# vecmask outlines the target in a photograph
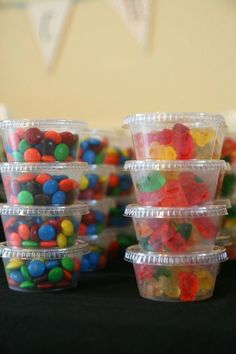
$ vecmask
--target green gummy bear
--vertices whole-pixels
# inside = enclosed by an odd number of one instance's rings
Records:
[[[152,192],[160,189],[166,182],[166,180],[159,171],[155,171],[151,173],[146,177],[142,177],[139,182],[138,185],[140,192]]]
[[[188,223],[181,223],[183,224],[178,224],[176,227],[176,231],[180,233],[183,238],[187,241],[189,238],[191,234],[192,230],[192,225]]]
[[[157,267],[156,271],[154,273],[154,278],[158,280],[159,278],[159,277],[163,276],[167,278],[170,278],[172,275],[172,273],[168,268],[164,267]]]

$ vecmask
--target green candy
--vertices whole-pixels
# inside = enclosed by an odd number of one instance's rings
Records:
[[[99,234],[102,232],[103,228],[104,227],[100,224],[97,224],[96,227],[96,233]]]
[[[17,195],[17,199],[19,203],[19,204],[24,205],[32,205],[34,204],[34,200],[33,195],[29,192],[24,190],[22,191]]]
[[[31,145],[25,140],[24,139],[20,141],[18,145],[18,149],[22,154],[29,148],[30,148]]]
[[[95,164],[102,164],[104,160],[104,153],[102,152],[98,154],[95,158]]]
[[[12,154],[14,160],[18,162],[24,162],[24,157],[22,153],[17,151],[14,151]]]
[[[68,157],[69,153],[69,148],[66,144],[62,143],[60,145],[59,143],[55,149],[54,154],[54,155],[56,159],[56,160],[61,161],[63,161]]]
[[[169,278],[172,276],[172,272],[168,269],[165,267],[157,267],[156,271],[154,273],[154,278],[158,280],[159,278],[159,277],[163,276]]]
[[[236,181],[236,176],[233,174],[226,174],[224,178],[221,193],[221,195],[225,197],[229,197],[233,194],[234,188]]]
[[[30,240],[25,240],[23,241],[22,242],[22,246],[25,247],[32,248],[37,247],[39,246],[39,242]]]
[[[189,238],[191,234],[192,230],[192,225],[188,223],[184,223],[182,224],[178,224],[176,227],[176,231],[180,233],[183,238],[187,241]]]
[[[67,271],[72,272],[74,269],[74,263],[72,258],[68,257],[64,257],[61,261],[61,265],[62,265],[64,269],[69,270]]]
[[[198,176],[196,176],[194,177],[196,182],[199,183],[203,183],[204,181]]]
[[[51,269],[48,274],[48,280],[53,283],[56,283],[60,281],[63,277],[64,273],[63,274],[63,269],[60,267],[56,267],[52,269]]]
[[[111,208],[110,207],[109,213],[112,215],[118,215],[119,213],[119,208],[115,207]]]
[[[153,251],[152,246],[148,243],[149,237],[145,238],[140,238],[139,241],[140,247],[147,251]]]
[[[32,281],[30,280],[27,280],[25,281],[20,284],[20,288],[24,289],[33,288],[37,285]]]
[[[120,246],[123,247],[128,247],[135,244],[135,236],[133,235],[126,235],[121,234],[117,235],[117,240]]]
[[[118,186],[111,188],[111,190],[110,195],[115,196],[119,196],[121,192],[121,190],[119,186]]]
[[[166,180],[159,171],[155,171],[151,173],[146,177],[142,177],[138,183],[138,188],[140,191],[141,192],[152,192],[158,190],[164,186],[166,182]]]
[[[66,236],[67,243],[67,247],[73,246],[74,244],[74,236],[68,236],[67,238]]]
[[[26,265],[23,265],[20,270],[21,270],[21,273],[26,280],[30,281],[32,278],[29,273],[28,269]]]
[[[231,218],[236,216],[236,205],[232,205],[232,207],[228,209],[228,215],[224,216],[227,218],[227,217]]]

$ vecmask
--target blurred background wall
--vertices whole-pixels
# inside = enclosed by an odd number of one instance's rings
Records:
[[[52,71],[45,71],[37,45],[34,41],[24,9],[0,9],[0,101],[7,104],[14,117],[58,117],[79,118],[88,121],[93,127],[120,127],[124,116],[132,112],[147,111],[197,111],[220,112],[236,109],[236,0],[153,0],[152,31],[149,48],[145,50],[140,48],[126,30],[121,21],[106,0],[86,0],[78,3],[74,8],[66,33],[66,39],[62,44],[62,49]]]

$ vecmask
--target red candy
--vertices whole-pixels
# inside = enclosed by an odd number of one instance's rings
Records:
[[[149,265],[144,265],[140,264],[142,265],[136,265],[135,267],[135,271],[137,275],[136,275],[138,280],[142,281],[143,280],[150,280],[152,277],[154,270],[154,268]]]
[[[24,173],[26,174],[22,174],[22,175],[15,178],[15,180],[16,180],[20,183],[24,183],[29,182],[33,180],[34,180],[34,175],[30,173]]]
[[[40,226],[38,225],[33,225],[30,229],[30,239],[34,241],[38,241],[38,230]]]
[[[8,235],[8,241],[11,246],[16,247],[20,247],[21,245],[21,239],[19,235],[15,232],[12,232],[12,233]]]
[[[75,184],[74,180],[70,179],[65,179],[59,182],[59,189],[64,192],[68,192],[74,189],[75,188]]]
[[[31,148],[27,149],[24,153],[24,158],[25,162],[40,162],[41,160],[41,155],[37,149],[33,148]]]
[[[40,241],[40,247],[46,248],[57,247],[57,241],[53,240],[49,241]]]
[[[46,163],[54,162],[55,160],[55,158],[53,156],[49,155],[43,155],[41,159],[43,163],[44,162],[48,162]]]
[[[44,134],[44,138],[51,140],[56,144],[60,144],[62,140],[62,138],[60,134],[54,131],[46,131]]]
[[[26,141],[30,144],[38,144],[42,138],[43,134],[38,128],[29,128],[25,133],[25,137]]]
[[[49,180],[53,178],[49,175],[47,174],[40,174],[36,176],[35,181],[40,184],[43,184]]]
[[[19,225],[17,230],[19,235],[22,240],[28,240],[30,235],[30,230],[26,224],[21,224]]]
[[[195,218],[193,222],[195,225],[198,231],[207,239],[211,239],[215,237],[217,233],[217,228],[211,219],[207,217],[204,217],[200,218]]]
[[[115,187],[119,185],[119,176],[115,174],[111,174],[109,178],[108,185],[110,187]]]
[[[183,301],[193,301],[199,288],[199,281],[197,275],[194,274],[189,272],[180,272],[178,275],[179,286],[181,291],[180,298]]]
[[[62,143],[64,143],[68,145],[68,146],[72,146],[74,142],[74,137],[72,133],[68,132],[63,132],[59,135],[61,135]]]
[[[73,271],[77,272],[78,271],[80,270],[80,262],[78,258],[79,257],[74,257],[73,259],[74,267]]]
[[[64,275],[64,279],[70,281],[72,280],[72,275],[69,271],[65,270],[63,270]]]

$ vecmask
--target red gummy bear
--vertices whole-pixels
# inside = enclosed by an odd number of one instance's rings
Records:
[[[178,275],[178,279],[179,285],[181,292],[180,296],[180,300],[185,301],[191,301],[195,299],[195,296],[199,288],[199,281],[197,275],[190,272],[180,272]]]
[[[173,131],[169,129],[163,129],[162,131],[154,132],[149,133],[148,136],[148,142],[149,146],[152,142],[157,142],[162,145],[171,145],[173,136]]]
[[[137,193],[137,200],[140,205],[153,206],[159,206],[161,202],[165,196],[163,188],[153,192],[141,192]]]
[[[184,252],[187,247],[187,243],[185,239],[183,238],[181,234],[177,232],[173,229],[172,233],[168,235],[167,236],[163,241],[164,246],[168,249],[168,251],[179,253]]]
[[[154,267],[153,267],[149,265],[136,264],[134,268],[135,268],[135,270],[136,276],[138,281],[149,280],[152,278],[154,270]]]
[[[210,218],[206,217],[203,217],[199,218],[195,218],[193,221],[194,224],[199,232],[207,239],[211,239],[215,237],[216,237],[217,232],[217,228],[216,226]]]
[[[185,160],[193,158],[195,147],[192,137],[189,133],[189,128],[181,124],[176,124],[173,128],[172,145],[175,150],[176,150],[177,154],[177,159],[181,160]]]
[[[210,200],[210,194],[205,184],[203,183],[196,183],[192,185],[191,186],[191,187],[187,189],[185,194],[190,206],[199,205],[200,205]]]
[[[159,205],[163,207],[168,206],[172,206],[185,207],[189,206],[188,200],[186,198],[184,191],[179,182],[180,181],[174,180],[168,180],[164,186],[163,191],[164,189],[164,199],[160,201]]]

